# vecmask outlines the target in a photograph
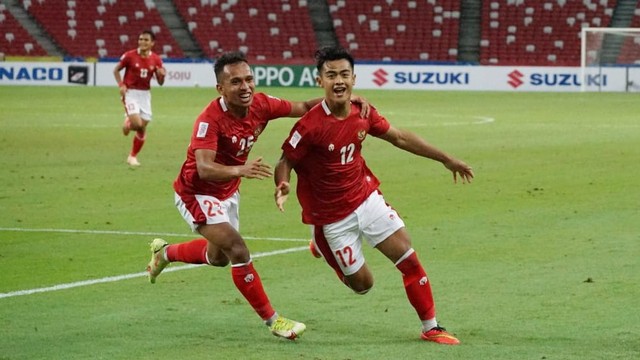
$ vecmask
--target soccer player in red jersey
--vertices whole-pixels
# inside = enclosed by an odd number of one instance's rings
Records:
[[[293,102],[255,92],[254,76],[244,54],[240,52],[224,53],[213,65],[217,81],[216,89],[221,96],[212,101],[201,113],[195,122],[185,162],[174,184],[176,207],[193,230],[205,237],[177,244],[169,244],[161,239],[154,239],[151,245],[152,256],[147,268],[151,283],[155,282],[156,278],[169,263],[174,261],[223,267],[231,263],[231,276],[236,287],[266,324],[274,335],[294,340],[306,329],[305,324],[279,316],[272,306],[266,294],[258,274],[253,265],[249,250],[239,232],[239,186],[242,178],[261,179],[272,176],[272,168],[260,158],[248,160],[250,150],[271,120],[282,117],[299,117],[320,102],[321,98],[300,102]],[[354,101],[364,102],[362,98],[354,97]],[[365,113],[369,106],[364,104]]]
[[[126,115],[122,129],[125,136],[132,130],[136,132],[131,150],[126,162],[132,166],[140,166],[137,155],[143,147],[146,137],[146,128],[152,117],[151,104],[151,79],[155,76],[159,85],[164,85],[166,70],[160,57],[152,51],[155,41],[155,36],[152,31],[145,30],[138,36],[138,48],[125,52],[121,57],[113,72],[125,107]],[[123,80],[119,72],[125,68]]]
[[[369,116],[361,116],[359,106],[349,101],[355,79],[353,57],[345,50],[338,47],[320,49],[316,54],[318,74],[317,82],[325,91],[324,100],[312,109],[296,123],[282,146],[283,154],[274,171],[276,205],[282,212],[290,189],[289,182],[292,168],[297,174],[297,194],[302,210],[302,220],[313,227],[312,252],[320,253],[342,281],[357,294],[366,294],[373,287],[373,277],[365,261],[362,248],[362,238],[392,261],[401,274],[409,301],[416,311],[422,324],[421,339],[451,345],[459,344],[459,340],[438,325],[430,282],[413,248],[404,223],[393,208],[387,205],[379,189],[380,182],[367,166],[361,154],[362,144],[368,134],[387,141],[397,147],[417,155],[438,161],[453,173],[454,183],[460,177],[463,183],[471,181],[474,175],[471,167],[431,145],[413,133],[395,128],[372,107]]]

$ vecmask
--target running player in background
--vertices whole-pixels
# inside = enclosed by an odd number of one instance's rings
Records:
[[[316,257],[322,256],[338,275],[339,279],[357,294],[366,294],[373,287],[373,277],[363,255],[362,238],[388,258],[401,273],[406,293],[422,324],[421,339],[451,346],[459,344],[459,340],[438,324],[430,282],[412,245],[404,223],[393,208],[387,205],[379,189],[380,182],[367,166],[361,153],[362,145],[367,135],[375,136],[413,154],[441,162],[453,175],[454,181],[470,182],[474,176],[471,167],[431,145],[413,133],[395,128],[372,107],[370,116],[362,116],[358,105],[349,101],[355,81],[354,60],[346,50],[337,47],[322,49],[316,53],[319,85],[324,88],[325,96],[323,101],[312,109],[296,123],[282,146],[283,154],[274,172],[276,204],[281,211],[290,191],[289,182],[292,168],[297,173],[297,194],[302,210],[302,221],[313,226],[311,249]]]
[[[113,72],[125,107],[126,116],[122,128],[123,133],[126,137],[132,129],[135,133],[132,148],[127,158],[127,163],[131,166],[140,166],[137,156],[146,141],[146,127],[152,118],[151,101],[151,80],[154,76],[161,87],[164,83],[166,72],[160,56],[152,52],[155,41],[155,35],[150,30],[145,30],[138,35],[138,48],[125,52],[121,57]],[[121,69],[125,69],[124,80],[120,74]]]
[[[260,158],[248,160],[249,152],[270,121],[282,117],[299,117],[320,102],[321,98],[300,102],[284,100],[262,93],[256,93],[253,73],[244,54],[240,52],[224,53],[215,63],[214,67],[219,97],[210,102],[196,119],[187,151],[186,159],[174,184],[176,207],[193,231],[199,233],[202,237],[185,242],[171,245],[162,239],[154,239],[151,244],[151,259],[147,268],[150,282],[155,283],[157,277],[168,264],[178,261],[186,263],[224,267],[231,264],[231,277],[236,287],[275,336],[294,340],[305,331],[306,327],[303,323],[291,320],[279,315],[272,306],[255,268],[248,248],[239,232],[239,210],[241,178],[262,179],[272,176],[272,168]],[[368,107],[365,103],[363,107],[366,114]]]

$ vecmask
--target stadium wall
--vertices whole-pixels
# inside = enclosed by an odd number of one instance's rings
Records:
[[[463,65],[412,65],[381,63],[368,63],[356,65],[357,85],[358,89],[421,90],[521,91],[576,92],[581,90],[582,74],[580,67],[483,66]],[[112,72],[116,63],[104,62],[89,63],[83,62],[1,62],[0,67],[0,85],[95,86],[115,86]],[[294,65],[258,65],[253,67],[257,86],[277,86],[314,87],[316,71],[313,66]],[[631,90],[629,84],[640,84],[640,67],[603,67],[587,71],[585,75],[585,87],[587,91],[622,92]],[[214,87],[216,83],[212,63],[166,63],[167,75],[165,86],[176,87]]]

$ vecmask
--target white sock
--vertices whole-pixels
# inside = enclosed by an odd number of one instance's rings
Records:
[[[422,326],[423,332],[425,332],[437,326],[438,325],[435,316],[434,318],[427,320],[422,321]]]

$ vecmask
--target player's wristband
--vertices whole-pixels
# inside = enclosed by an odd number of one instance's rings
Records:
[[[125,82],[123,82],[122,81],[118,83],[118,86],[121,87],[126,84],[123,83]]]

